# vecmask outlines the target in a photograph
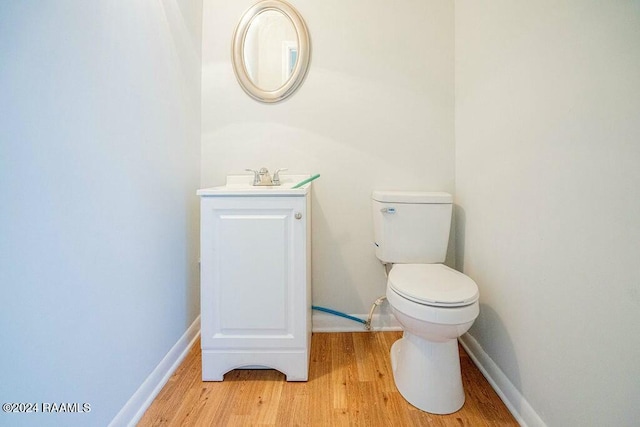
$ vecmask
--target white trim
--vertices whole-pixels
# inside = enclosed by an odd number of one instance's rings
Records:
[[[313,332],[367,332],[363,324],[356,321],[339,316],[314,310],[312,316],[312,328]],[[402,330],[400,325],[391,313],[382,313],[384,314],[375,313],[372,319],[372,331],[398,331]],[[369,314],[348,314],[351,316],[366,320]]]
[[[200,333],[200,316],[198,316],[181,337],[126,403],[110,423],[108,427],[135,426],[171,376],[179,366],[197,339]]]
[[[526,399],[513,384],[499,367],[482,348],[476,339],[468,333],[459,338],[460,342],[478,368],[505,404],[518,423],[524,427],[547,427],[544,422],[531,406]]]

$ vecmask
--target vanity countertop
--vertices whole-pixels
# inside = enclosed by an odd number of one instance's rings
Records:
[[[196,194],[203,197],[218,196],[304,196],[308,194],[311,183],[307,183],[299,188],[293,189],[296,184],[310,177],[312,175],[280,175],[281,186],[252,186],[253,175],[231,175],[227,176],[225,185],[199,189]]]

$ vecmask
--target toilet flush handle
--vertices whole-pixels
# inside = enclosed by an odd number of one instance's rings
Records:
[[[385,207],[380,210],[383,213],[394,214],[396,213],[396,209],[392,207],[388,208]]]

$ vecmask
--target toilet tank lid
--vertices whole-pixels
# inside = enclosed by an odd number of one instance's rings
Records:
[[[453,199],[451,194],[444,192],[431,192],[407,191],[375,190],[372,194],[373,200],[380,202],[407,203],[426,204],[451,204]]]

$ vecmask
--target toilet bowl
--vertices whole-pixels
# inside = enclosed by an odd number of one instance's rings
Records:
[[[389,275],[386,295],[392,311],[404,330],[403,338],[393,344],[391,352],[391,364],[396,386],[403,397],[416,408],[435,414],[447,414],[455,412],[463,406],[465,399],[460,370],[457,339],[469,329],[479,313],[477,284],[466,276],[441,264],[399,264],[393,266]]]
[[[372,207],[376,256],[383,264],[392,266],[388,276],[386,295],[394,315],[404,329],[403,337],[392,345],[391,361],[396,387],[407,401],[421,410],[437,414],[455,413],[464,403],[464,393],[461,377],[457,339],[470,328],[479,313],[478,288],[475,282],[467,276],[444,265],[448,245],[452,214],[453,198],[450,194],[441,192],[390,191],[372,192]]]

